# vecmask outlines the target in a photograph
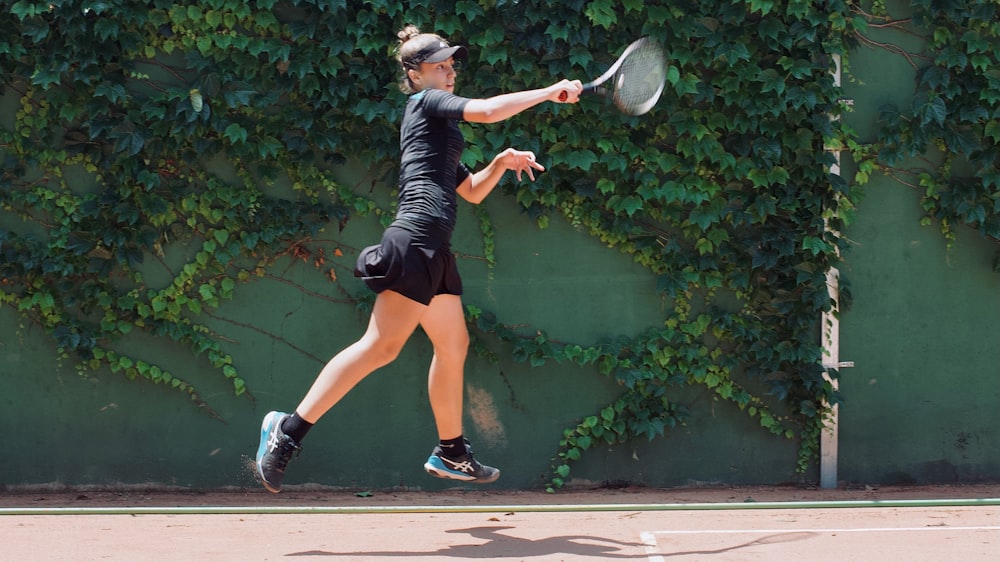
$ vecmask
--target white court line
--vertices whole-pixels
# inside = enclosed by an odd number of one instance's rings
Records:
[[[699,535],[722,534],[770,534],[793,533],[855,533],[878,532],[913,532],[936,531],[1000,531],[1000,526],[932,526],[928,527],[893,527],[871,528],[795,528],[773,529],[711,529],[689,530],[655,531],[643,531],[639,533],[646,550],[649,562],[664,562],[664,558],[658,554],[658,543],[655,535]]]

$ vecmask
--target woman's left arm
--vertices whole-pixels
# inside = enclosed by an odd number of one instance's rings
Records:
[[[546,169],[542,165],[536,162],[534,153],[529,151],[520,151],[512,148],[508,148],[494,157],[492,161],[484,168],[470,175],[457,189],[457,194],[470,203],[479,204],[491,193],[507,170],[514,170],[518,180],[521,181],[522,173],[526,172],[531,180],[535,179],[533,170],[543,171]]]

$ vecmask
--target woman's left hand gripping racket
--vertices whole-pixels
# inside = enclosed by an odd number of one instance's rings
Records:
[[[583,93],[599,94],[609,99],[623,112],[630,115],[642,115],[654,107],[664,89],[667,71],[665,57],[661,48],[656,42],[648,38],[641,38],[630,44],[611,67],[601,76],[583,86]],[[563,102],[567,97],[567,92],[562,92],[559,97]]]

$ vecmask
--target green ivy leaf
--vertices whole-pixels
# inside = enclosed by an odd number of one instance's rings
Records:
[[[814,255],[819,255],[828,253],[830,250],[830,246],[822,238],[810,236],[804,236],[802,242],[802,249],[810,251]]]
[[[584,13],[593,24],[599,26],[609,29],[617,22],[617,17],[614,4],[611,0],[592,0],[584,10]]]
[[[224,136],[233,143],[247,143],[248,134],[247,130],[239,124],[233,123],[225,128]]]

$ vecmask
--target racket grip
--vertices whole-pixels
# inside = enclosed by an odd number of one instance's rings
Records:
[[[563,90],[559,93],[558,98],[560,102],[564,102],[568,99],[568,95],[567,91]]]

